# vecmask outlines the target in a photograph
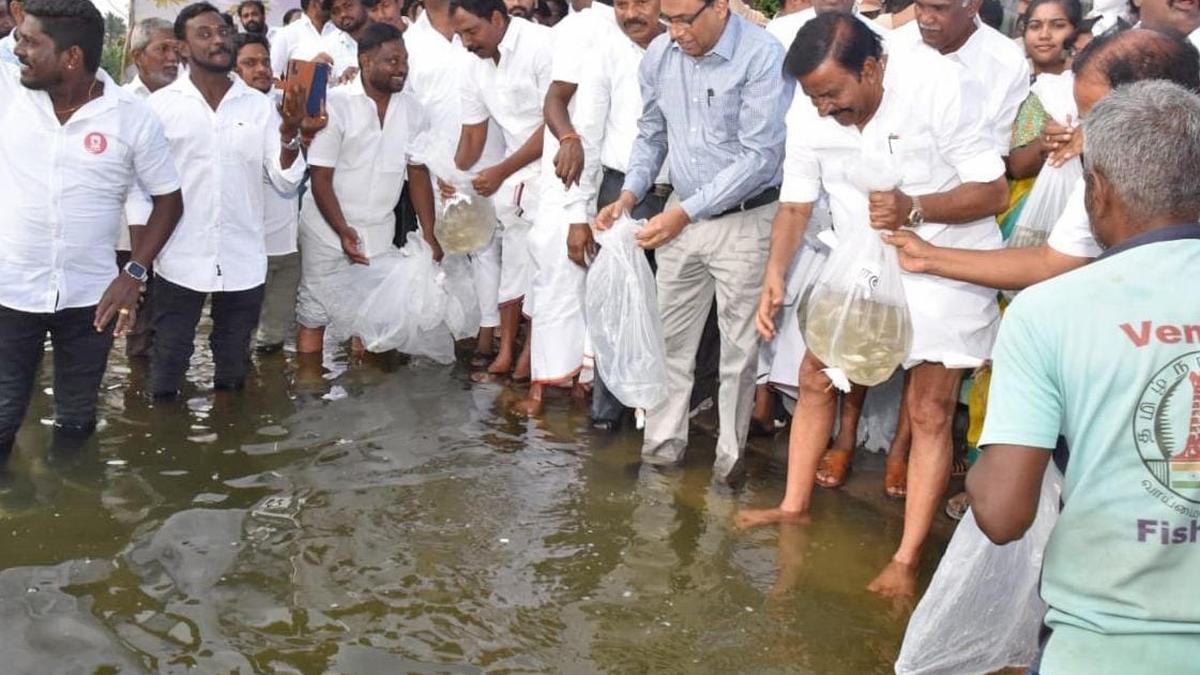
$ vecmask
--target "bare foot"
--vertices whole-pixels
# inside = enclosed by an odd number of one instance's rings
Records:
[[[750,529],[772,524],[789,523],[801,523],[807,521],[807,512],[786,511],[780,508],[770,509],[742,509],[735,515],[735,525],[740,529]]]
[[[915,595],[917,576],[917,566],[899,562],[893,559],[888,564],[873,581],[867,585],[867,590],[882,596],[891,598],[900,597],[911,597]]]
[[[536,399],[531,396],[517,401],[511,405],[510,410],[514,415],[530,418],[538,417],[542,412],[544,407],[542,400]]]

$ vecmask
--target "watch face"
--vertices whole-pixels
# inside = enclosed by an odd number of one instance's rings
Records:
[[[139,279],[144,278],[147,274],[147,270],[141,265],[135,261],[129,261],[126,266],[126,271],[132,276]]]

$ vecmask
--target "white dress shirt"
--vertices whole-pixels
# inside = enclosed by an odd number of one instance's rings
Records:
[[[125,204],[125,219],[121,228],[117,245],[117,251],[131,251],[131,236],[127,225],[145,226],[152,210],[152,203],[140,181],[136,181],[135,186],[130,192]],[[145,100],[150,96],[151,92],[141,79],[139,75],[135,75],[133,80],[121,87],[140,99]]]
[[[799,30],[817,16],[816,10],[811,7],[804,10],[792,13],[773,19],[765,25],[765,30],[781,42],[785,50],[789,50]],[[863,16],[856,9],[852,14],[883,38],[889,33],[888,29],[877,24],[868,18]]]
[[[272,100],[231,75],[232,84],[214,112],[189,77],[181,76],[172,84],[156,92],[148,99],[151,107],[163,123],[183,184],[184,212],[176,230],[155,261],[156,273],[169,281],[198,292],[243,291],[263,284],[266,276],[265,216],[262,180],[265,171],[277,187],[285,191],[297,188],[307,168],[301,156],[285,171],[280,164],[281,147],[278,121]]]
[[[332,60],[330,85],[336,85],[347,69],[358,67],[358,49],[356,40],[348,33],[337,28],[325,33],[315,40],[308,40],[293,50],[291,58],[310,61],[320,54],[325,52]]]
[[[910,196],[946,193],[964,183],[987,183],[1004,176],[1005,167],[989,134],[982,110],[984,97],[981,85],[958,64],[929,50],[894,50],[889,56],[883,80],[884,95],[877,111],[861,132],[854,126],[843,126],[828,116],[810,120],[807,133],[789,133],[780,201],[796,203],[815,203],[823,190],[828,194],[834,226],[841,239],[845,233],[869,227],[867,195],[856,185],[855,175],[866,161],[890,157],[901,175],[899,189]],[[914,341],[906,367],[921,361],[940,362],[953,369],[978,366],[989,356],[999,319],[994,290],[932,276],[903,273],[902,279],[914,327]],[[918,236],[938,246],[983,250],[998,248],[1003,244],[994,217],[988,216],[969,223],[950,225],[929,222],[913,229]]]
[[[299,187],[286,190],[279,189],[271,179],[269,173],[263,172],[265,250],[268,256],[281,256],[297,252],[300,200]],[[278,128],[282,121],[276,107],[282,99],[282,92],[272,88],[270,97],[273,102],[272,128]]]
[[[115,84],[102,69],[96,75],[105,87],[102,96],[83,105],[63,126],[56,117],[48,94],[21,86],[18,69],[6,63],[0,64],[0,134],[0,251],[0,305],[20,311],[44,313],[96,304],[117,273],[114,250],[123,223],[122,212],[127,193],[138,179],[156,196],[178,191],[180,184],[161,125],[144,103]]]
[[[1059,252],[1066,255],[1083,258],[1096,258],[1103,252],[1094,237],[1085,204],[1085,183],[1081,178],[1076,184],[1069,197],[1063,212],[1055,222],[1048,236],[1047,245]]]
[[[271,48],[271,66],[274,73],[278,76],[286,75],[288,61],[294,57],[294,53],[298,50],[306,50],[323,37],[339,30],[331,21],[327,21],[319,33],[310,19],[306,14],[279,30],[275,38],[270,40]]]
[[[395,228],[394,208],[399,199],[408,163],[412,163],[414,139],[426,129],[424,112],[412,94],[401,92],[392,95],[381,127],[375,102],[367,96],[360,77],[347,85],[331,90],[327,99],[328,126],[316,136],[308,151],[308,162],[313,166],[334,168],[333,187],[347,224],[355,229],[362,242],[364,253],[369,257],[380,254],[392,246]],[[309,189],[304,196],[300,223],[306,234],[338,250],[341,246],[338,236],[322,216]]]
[[[1001,154],[1007,156],[1010,150],[1013,126],[1020,106],[1028,96],[1030,85],[1030,69],[1024,51],[1007,37],[976,19],[976,30],[958,50],[946,56],[962,64],[980,82],[985,84],[983,113],[988,117],[991,134]],[[889,43],[893,50],[914,48],[938,53],[923,42],[916,20],[890,33]]]
[[[476,124],[491,119],[497,123],[504,137],[505,155],[511,155],[524,144],[543,122],[543,104],[551,79],[552,61],[550,29],[519,18],[512,18],[498,47],[500,55],[499,64],[492,60],[475,58],[468,68],[462,91],[462,125]],[[539,165],[535,160],[509,178],[507,182],[516,183],[538,175]]]

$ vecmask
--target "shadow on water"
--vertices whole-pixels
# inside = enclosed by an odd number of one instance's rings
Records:
[[[666,472],[639,465],[636,432],[597,437],[588,430],[586,411],[564,397],[550,401],[544,421],[517,421],[502,412],[516,394],[496,385],[468,386],[464,369],[412,363],[390,354],[350,363],[341,353],[319,364],[283,354],[258,358],[255,378],[241,395],[215,395],[199,387],[212,376],[206,349],[194,358],[193,384],[180,402],[150,405],[141,396],[146,367],[114,353],[102,396],[102,425],[96,437],[74,452],[50,449],[48,388],[37,395],[11,464],[14,477],[0,492],[0,651],[4,673],[447,673],[503,672],[608,673],[889,673],[910,608],[874,598],[862,589],[899,541],[901,507],[875,498],[881,475],[864,461],[849,492],[817,494],[812,524],[744,533],[730,527],[738,503],[769,504],[782,494],[781,438],[759,445],[746,489],[739,495],[711,486],[711,436],[694,431],[696,453],[682,470]],[[941,550],[947,529],[943,523],[931,548]]]

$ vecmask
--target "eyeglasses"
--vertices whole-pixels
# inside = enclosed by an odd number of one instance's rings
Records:
[[[671,17],[660,13],[660,20],[672,27],[691,27],[704,11],[710,8],[713,4],[713,0],[706,0],[701,8],[693,14],[689,16],[679,17]]]

